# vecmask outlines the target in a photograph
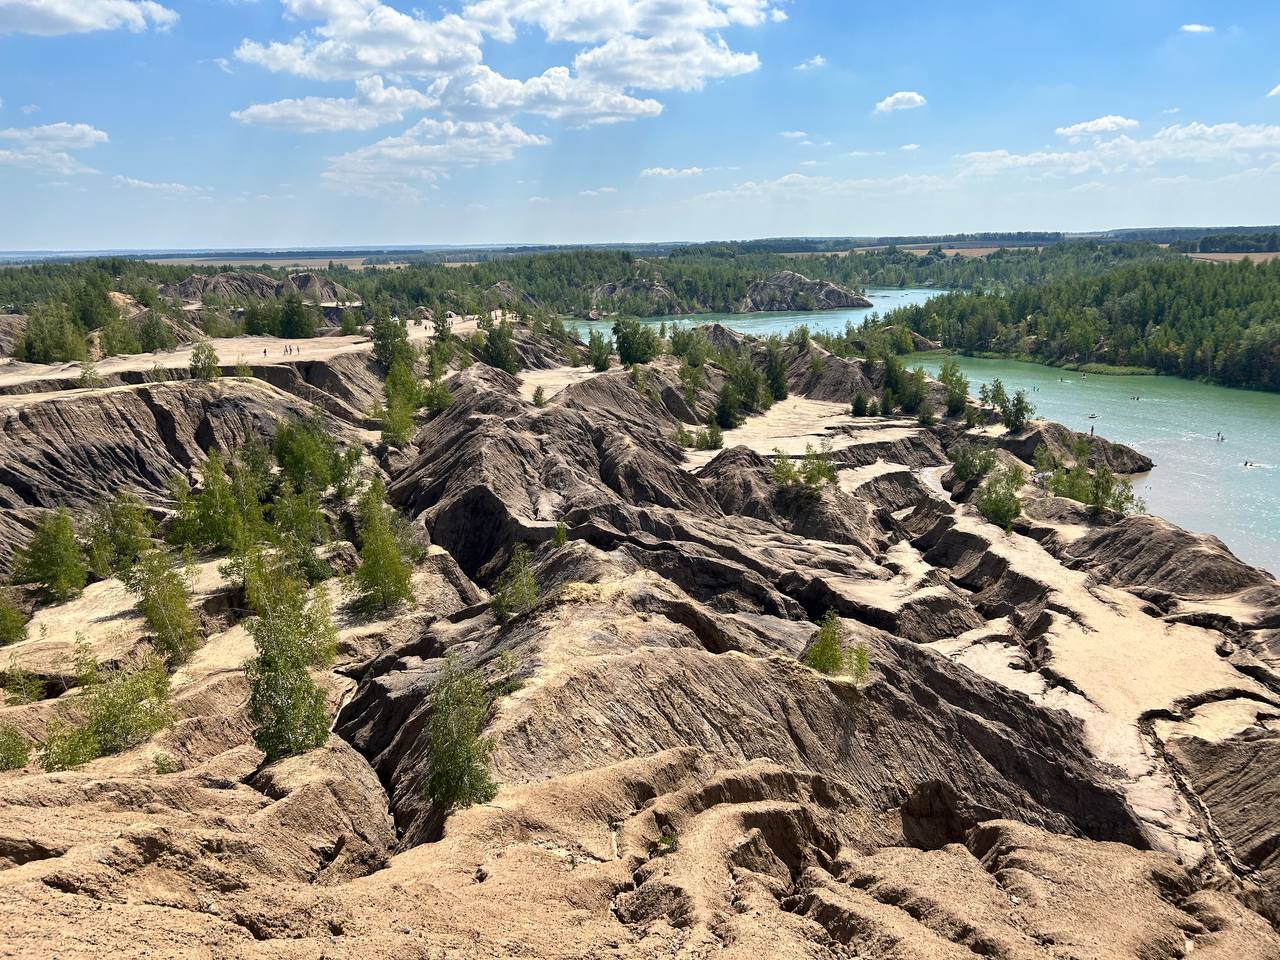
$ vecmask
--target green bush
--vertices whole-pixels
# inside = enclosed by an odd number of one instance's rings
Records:
[[[515,346],[512,323],[505,320],[498,324],[488,333],[482,352],[482,358],[488,365],[505,371],[513,375],[518,373],[522,366],[519,354]]]
[[[199,644],[200,636],[189,606],[189,590],[187,581],[179,571],[175,569],[168,554],[159,549],[145,552],[125,575],[125,583],[139,599],[139,609],[153,635],[153,646],[171,668],[186,662]]]
[[[152,544],[153,524],[141,501],[127,493],[122,493],[113,498],[100,501],[89,521],[86,535],[88,567],[98,576],[104,578],[127,571]]]
[[[917,411],[917,421],[919,425],[927,427],[934,425],[937,421],[936,413],[931,401],[926,397],[919,405]]]
[[[1022,513],[1018,494],[1025,480],[1025,475],[1021,467],[1011,465],[1005,468],[994,470],[978,489],[975,498],[975,506],[986,519],[1002,527],[1008,532],[1012,527],[1013,521]]]
[[[969,382],[961,372],[958,362],[953,358],[947,358],[942,364],[939,374],[939,380],[946,389],[946,411],[949,416],[956,416],[965,409],[968,399]]]
[[[124,666],[106,669],[81,654],[79,659],[80,687],[69,703],[69,709],[51,722],[40,752],[40,763],[46,772],[67,769],[140,744],[172,723],[173,715],[169,702],[169,678],[163,663],[158,658],[150,657],[134,667]],[[82,718],[77,722],[72,719],[73,715]]]
[[[815,450],[811,444],[806,444],[806,450],[798,465],[794,460],[775,448],[775,454],[773,464],[773,479],[780,486],[792,489],[802,489],[816,493],[826,484],[835,483],[837,479],[836,471],[830,462],[828,449]]]
[[[254,642],[257,655],[244,665],[250,685],[248,716],[254,727],[253,738],[269,762],[319,747],[327,741],[329,728],[323,691],[313,682],[307,668],[331,664],[336,644],[336,636],[323,595],[308,602],[304,584],[279,567],[265,566],[258,575],[250,574],[250,593],[256,614],[245,625]]]
[[[0,688],[6,693],[6,705],[15,705],[31,703],[45,698],[47,690],[45,681],[32,672],[16,667],[12,662],[0,680]]]
[[[14,724],[5,722],[0,722],[0,771],[7,771],[24,768],[30,760],[31,744]]]
[[[538,599],[538,587],[531,568],[529,554],[523,543],[515,545],[512,557],[505,571],[499,579],[492,601],[492,609],[498,622],[504,624],[531,609]]]
[[[431,710],[425,733],[431,768],[426,791],[431,802],[441,813],[492,800],[496,793],[496,788],[486,768],[492,745],[481,736],[491,701],[481,677],[477,672],[460,670],[450,658],[446,663],[443,675],[431,698]]]
[[[955,445],[949,453],[953,463],[954,474],[957,480],[965,482],[984,476],[992,470],[997,462],[997,456],[993,448],[969,443]]]
[[[805,652],[802,660],[806,665],[819,672],[828,675],[842,673],[846,668],[846,655],[844,649],[844,630],[834,610],[829,610],[824,617],[809,647]]]
[[[553,534],[552,545],[556,550],[566,545],[567,541],[567,525],[562,521],[558,521]]]
[[[857,643],[848,655],[848,665],[855,683],[860,688],[865,685],[870,676],[870,665],[869,652],[865,644]]]
[[[361,500],[359,508],[360,564],[353,576],[358,595],[357,605],[369,611],[388,611],[412,599],[411,570],[404,545],[396,534],[392,518],[392,509],[385,504],[385,488],[380,477],[375,477]]]
[[[788,397],[787,368],[782,339],[776,335],[767,338],[765,348],[765,378],[770,392],[774,400],[782,400]],[[815,356],[815,362],[821,357]]]
[[[412,357],[413,349],[409,341],[407,327],[403,320],[392,318],[388,309],[384,306],[378,306],[373,309],[373,317],[371,323],[371,333],[374,357],[383,368],[389,370],[396,359],[408,359]]]
[[[851,406],[850,412],[853,417],[863,417],[867,415],[868,411],[868,398],[864,393],[860,392],[856,394]]]
[[[8,591],[2,591],[0,595],[0,648],[26,639],[29,618],[25,612],[16,602]]]
[[[588,357],[593,369],[599,372],[604,372],[609,368],[611,352],[608,342],[600,331],[592,330],[589,335],[588,346]]]
[[[545,389],[540,385],[534,389],[533,399],[534,406],[540,408],[545,407],[546,401]]]
[[[218,378],[220,374],[220,361],[215,349],[209,341],[201,341],[194,346],[189,364],[189,370],[192,378],[210,381]]]
[[[349,486],[360,452],[353,447],[343,454],[339,449],[335,438],[324,420],[318,416],[309,418],[292,418],[278,427],[272,448],[283,477],[291,481],[296,489],[312,486],[321,493],[331,486],[342,488]],[[347,495],[339,491],[339,496]]]
[[[63,507],[54,512],[45,514],[38,522],[31,543],[15,552],[13,580],[18,583],[35,585],[42,598],[49,601],[62,602],[76,596],[83,590],[87,576],[86,567],[69,512]]]
[[[699,430],[694,439],[694,447],[699,450],[712,450],[721,449],[723,444],[723,436],[719,423],[713,419],[705,429]]]
[[[634,318],[621,318],[615,322],[612,332],[620,362],[625,366],[650,362],[661,353],[661,341],[656,330],[651,325]]]
[[[88,348],[84,332],[72,318],[66,304],[54,302],[38,306],[30,314],[22,337],[15,346],[14,357],[32,363],[58,363],[81,360],[88,356]]]

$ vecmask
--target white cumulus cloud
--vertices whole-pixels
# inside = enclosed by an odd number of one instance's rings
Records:
[[[108,134],[87,124],[60,122],[36,127],[0,129],[0,165],[34,169],[42,172],[63,175],[95,172],[72,154],[109,142]]]
[[[898,91],[876,103],[874,112],[885,113],[900,110],[912,109],[925,106],[927,102],[924,96],[914,91]]]
[[[1197,23],[1188,23],[1180,26],[1180,31],[1184,33],[1199,34],[1213,33],[1215,30],[1214,26]]]
[[[332,159],[324,177],[331,186],[344,191],[364,194],[400,195],[415,192],[415,187],[436,182],[452,167],[472,166],[509,160],[522,148],[549,144],[547,137],[529,133],[509,122],[443,120],[424,117],[400,135],[385,138]]]
[[[139,32],[151,27],[162,31],[178,23],[179,17],[176,12],[152,0],[0,0],[0,34],[21,33],[43,36],[52,36],[121,29]]]
[[[822,54],[817,54],[810,58],[795,66],[794,69],[798,71],[806,71],[815,69],[819,69],[826,65],[826,59]]]
[[[357,96],[352,98],[308,97],[257,104],[231,114],[233,118],[248,124],[257,124],[304,132],[328,132],[346,130],[366,130],[403,119],[407,112],[424,110],[436,105],[436,98],[413,89],[386,86],[380,75],[356,81]]]
[[[1108,115],[1095,119],[1057,128],[1055,132],[1060,136],[1075,138],[1085,135],[1094,135],[1117,132],[1122,130],[1135,128],[1139,126],[1139,121],[1117,115]]]

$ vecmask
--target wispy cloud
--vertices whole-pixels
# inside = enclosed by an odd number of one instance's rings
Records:
[[[875,106],[875,113],[886,113],[901,110],[913,109],[925,106],[927,102],[925,97],[916,91],[898,91],[877,102]]]
[[[920,144],[916,143],[908,143],[900,146],[898,150],[908,152],[913,152],[920,149]]]
[[[616,187],[607,186],[579,191],[579,196],[586,197],[598,197],[604,195],[613,194],[617,192]]]
[[[809,136],[805,131],[799,130],[790,130],[788,131],[781,131],[779,135],[784,138],[795,140],[804,140]]]
[[[175,195],[199,195],[207,193],[207,189],[174,182],[163,182],[149,181],[121,175],[116,175],[111,180],[116,184],[125,188]]]
[[[1188,23],[1180,26],[1180,32],[1194,34],[1205,34],[1215,32],[1214,26],[1198,23]]]
[[[1096,135],[1118,132],[1122,130],[1135,128],[1139,126],[1139,121],[1117,115],[1107,115],[1095,119],[1057,128],[1055,132],[1060,136],[1071,138],[1076,138],[1087,135]]]
[[[704,171],[701,167],[691,166],[683,168],[663,167],[654,167],[646,168],[641,171],[641,176],[648,177],[682,178],[701,175]]]
[[[827,62],[825,57],[821,54],[817,54],[812,57],[795,66],[794,69],[798,71],[806,71],[815,69],[819,69],[825,66]]]
[[[1280,97],[1280,84],[1279,84],[1271,90],[1267,96],[1270,97]]]

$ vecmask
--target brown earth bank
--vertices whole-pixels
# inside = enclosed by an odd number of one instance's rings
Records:
[[[168,480],[296,415],[322,416],[344,443],[362,447],[426,550],[413,571],[414,605],[377,618],[345,607],[337,581],[323,582],[337,609],[338,662],[316,672],[333,726],[325,746],[267,765],[251,739],[244,662],[254,649],[219,557],[196,557],[191,574],[203,645],[172,678],[175,724],[145,744],[66,772],[0,772],[0,957],[787,958],[1277,958],[1280,947],[1280,587],[1220,543],[1148,516],[1099,515],[1028,486],[1010,533],[984,520],[948,471],[950,448],[972,439],[961,422],[849,416],[852,394],[880,392],[882,365],[787,344],[787,397],[724,432],[724,450],[690,452],[672,438],[707,423],[727,373],[710,361],[692,386],[675,358],[599,373],[566,363],[581,351],[521,327],[515,337],[525,368],[517,377],[477,362],[449,374],[452,403],[435,417],[419,414],[411,443],[389,450],[370,429],[381,373],[359,337],[301,341],[288,359],[272,344],[247,349],[253,377],[143,383],[154,357],[104,363],[105,387],[76,390],[71,372],[16,365],[0,381],[0,552],[8,557],[43,511],[128,489],[163,514]],[[111,663],[148,644],[132,595],[114,578],[90,584],[77,600],[36,610],[27,639],[0,650],[0,672],[29,671],[45,689],[33,703],[0,703],[0,718],[37,742],[72,697],[66,663],[78,640]],[[484,722],[496,798],[461,810],[437,809],[427,797],[434,762],[426,735],[446,666],[476,669],[494,698]],[[821,674],[800,662],[828,610],[870,662],[866,676]],[[489,596],[520,543],[529,548],[539,597],[527,612],[499,622]],[[981,426],[1003,461],[1029,463],[1039,443],[1069,453],[1075,437],[1058,425],[1036,422],[1015,436]],[[837,479],[811,488],[780,482],[774,461],[822,450]],[[1089,461],[1123,471],[1151,469],[1141,453],[1094,438]],[[720,327],[711,336],[763,365],[763,349]],[[350,570],[357,543],[333,545],[334,566]]]

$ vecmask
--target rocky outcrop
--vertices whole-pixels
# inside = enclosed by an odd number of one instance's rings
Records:
[[[13,356],[15,347],[25,334],[27,317],[21,314],[0,314],[0,356]]]
[[[1211,535],[1188,532],[1158,517],[1141,515],[1128,517],[1090,531],[1062,549],[1064,558],[1074,566],[1082,567],[1110,584],[1162,592],[1182,598],[1204,598],[1231,595],[1251,588],[1274,584],[1274,580],[1262,570],[1249,566],[1235,557],[1221,540]],[[1275,597],[1280,603],[1280,591]]]
[[[0,407],[0,556],[6,568],[13,550],[28,540],[30,528],[41,511],[63,506],[82,511],[101,498],[128,491],[152,500],[163,498],[174,473],[185,474],[212,449],[231,451],[251,436],[272,436],[278,423],[291,416],[310,414],[312,407],[300,400],[258,381],[223,380],[212,382],[158,383],[63,395],[51,394],[6,400]]]
[[[661,278],[637,276],[601,284],[592,289],[590,297],[593,310],[606,313],[616,312],[625,305],[626,312],[646,316],[668,315],[685,311],[685,305]]]
[[[748,288],[745,296],[735,307],[735,313],[773,311],[821,310],[872,306],[871,302],[861,295],[826,280],[811,280],[793,271],[781,271],[766,279],[755,281]]]
[[[336,282],[312,272],[301,272],[280,280],[261,274],[244,271],[224,271],[212,275],[194,274],[177,284],[162,286],[159,291],[161,296],[197,304],[213,296],[227,303],[239,303],[252,300],[270,300],[296,293],[309,303],[322,304],[359,304],[359,297]]]
[[[1143,473],[1152,469],[1154,465],[1151,459],[1123,444],[1112,442],[1100,437],[1072,431],[1063,425],[1050,421],[1033,421],[1026,429],[1017,435],[1007,434],[999,439],[999,445],[1027,464],[1032,464],[1036,449],[1043,444],[1060,463],[1075,463],[1075,448],[1082,443],[1088,446],[1088,464],[1091,469],[1103,465],[1117,473],[1128,474]]]

